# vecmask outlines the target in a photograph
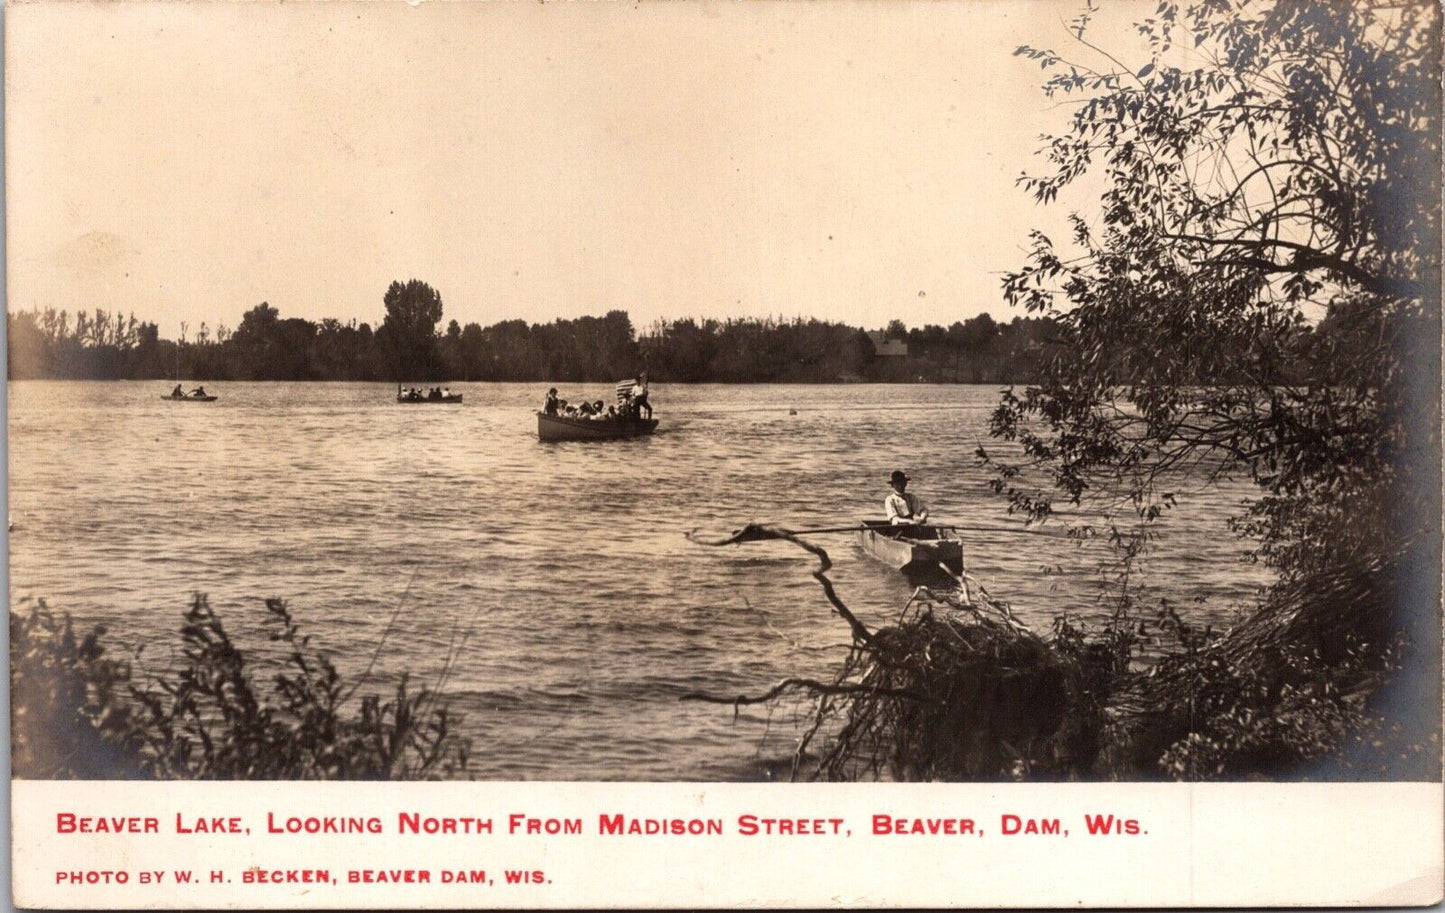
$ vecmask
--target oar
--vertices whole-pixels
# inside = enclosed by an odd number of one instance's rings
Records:
[[[952,529],[973,532],[995,532],[1036,535],[1060,538],[1071,538],[1070,530],[1054,527],[1047,528],[1022,526],[970,526],[939,524]]]
[[[851,526],[841,527],[817,528],[787,531],[797,535],[808,534],[818,534],[848,532],[855,532],[864,528],[862,524],[855,524]]]
[[[795,530],[788,531],[796,535],[853,532],[870,528],[882,530],[906,530],[911,526],[926,525],[973,532],[990,532],[1019,533],[1064,538],[1069,537],[1069,531],[1058,528],[1034,528],[1023,526],[1012,527],[1006,526],[975,526],[941,523],[937,524],[903,524],[875,527],[867,527],[861,524],[843,527],[830,527]]]

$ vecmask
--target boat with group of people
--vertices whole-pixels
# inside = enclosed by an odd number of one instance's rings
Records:
[[[398,403],[419,404],[450,404],[461,403],[463,399],[463,394],[451,392],[448,387],[434,387],[424,392],[418,388],[403,388],[399,384],[396,398]]]
[[[163,400],[183,402],[213,402],[217,400],[217,396],[206,393],[203,386],[198,386],[188,393],[184,391],[181,384],[177,384],[170,394],[161,396]]]
[[[608,404],[601,400],[572,403],[560,397],[556,388],[549,389],[542,409],[537,414],[539,440],[545,442],[613,440],[651,435],[658,426],[650,402],[647,376],[644,372],[638,378],[621,381],[615,385],[616,403]]]

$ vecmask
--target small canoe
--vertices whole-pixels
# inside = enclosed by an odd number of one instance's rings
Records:
[[[218,397],[214,395],[197,396],[187,395],[178,397],[169,395],[162,395],[160,398],[164,400],[176,402],[211,402],[216,401]]]
[[[956,575],[963,572],[962,542],[951,527],[918,524],[906,525],[892,525],[884,521],[864,521],[857,534],[858,545],[870,556],[898,570],[907,572],[922,569],[931,569],[941,566]]]
[[[463,399],[463,394],[459,393],[454,393],[449,395],[437,398],[429,398],[425,395],[415,398],[399,394],[396,402],[406,404],[452,404],[461,403]]]
[[[544,412],[537,412],[539,440],[544,442],[610,440],[633,438],[652,434],[658,425],[658,419],[636,419],[628,418],[606,419],[575,418],[564,416],[549,415]]]

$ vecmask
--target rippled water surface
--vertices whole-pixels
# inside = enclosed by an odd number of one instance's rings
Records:
[[[686,691],[758,692],[788,674],[827,675],[848,637],[810,577],[810,557],[778,542],[710,550],[687,541],[689,529],[723,533],[753,519],[800,527],[837,525],[880,513],[889,470],[905,468],[939,520],[998,524],[1005,514],[973,457],[997,391],[986,386],[653,386],[659,434],[628,442],[541,444],[533,414],[546,385],[460,384],[461,406],[398,406],[390,386],[362,384],[214,384],[215,404],[165,403],[166,383],[19,382],[9,385],[11,600],[38,596],[86,621],[105,621],[117,643],[146,646],[143,663],[163,668],[191,592],[206,592],[237,640],[264,651],[262,599],[285,596],[304,628],[353,677],[368,667],[378,689],[402,673],[432,684],[455,654],[446,689],[473,742],[473,775],[499,779],[750,779],[788,756],[801,724],[793,712],[678,703]],[[1219,620],[1264,580],[1225,525],[1249,489],[1239,484],[1185,494],[1146,565],[1146,585]],[[1025,619],[1043,628],[1060,612],[1098,618],[1097,544],[1021,534],[965,533],[970,571]],[[871,624],[897,613],[911,592],[904,578],[860,554],[847,536],[823,536],[842,598]],[[572,399],[608,397],[607,385],[576,385],[561,392]]]

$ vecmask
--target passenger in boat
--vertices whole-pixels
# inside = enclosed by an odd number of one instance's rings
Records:
[[[905,492],[910,478],[900,470],[894,470],[890,477],[890,486],[893,490],[885,500],[885,509],[888,521],[895,525],[903,525],[927,522],[929,514],[927,506],[917,495]]]
[[[441,391],[441,398],[444,399],[450,398],[452,394],[449,387],[442,387],[440,393]]]
[[[550,388],[546,396],[544,407],[545,414],[552,416],[556,416],[560,410],[560,403],[556,388]]]
[[[178,383],[173,390],[171,394],[172,398],[184,398],[184,392],[181,384]]]
[[[442,396],[440,388],[431,388],[428,392],[427,398],[431,401],[442,400]]]
[[[585,417],[590,417],[594,411],[592,405],[589,403],[584,401],[578,408],[578,413]]]
[[[192,391],[191,396],[198,398],[206,396],[203,386],[199,386]]]

